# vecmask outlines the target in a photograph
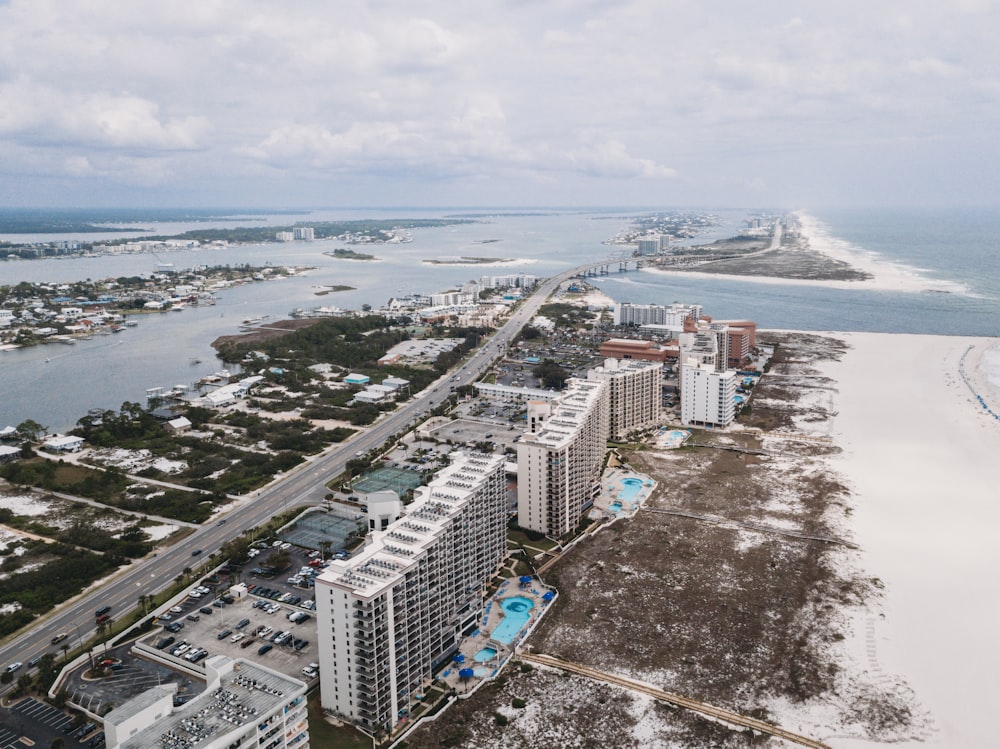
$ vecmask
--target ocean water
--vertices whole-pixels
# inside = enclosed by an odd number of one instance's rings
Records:
[[[309,266],[312,270],[298,277],[244,286],[219,293],[218,305],[142,317],[138,326],[118,335],[82,341],[73,346],[53,345],[0,352],[0,374],[4,396],[0,401],[0,426],[32,418],[56,431],[70,428],[90,407],[117,408],[123,400],[144,402],[147,388],[183,385],[222,367],[209,345],[218,336],[236,333],[242,320],[262,316],[280,320],[299,307],[381,305],[392,296],[449,289],[482,275],[524,272],[544,276],[593,260],[606,258],[617,249],[604,244],[644,210],[542,210],[516,213],[476,211],[477,223],[413,230],[413,242],[360,248],[380,258],[377,263],[338,260],[323,254],[343,244],[335,241],[271,243],[210,250],[83,258],[0,262],[0,283],[53,282],[152,273],[158,262],[172,262],[176,268],[239,263]],[[752,318],[763,328],[1000,336],[1000,211],[970,210],[962,211],[812,211],[827,239],[844,251],[906,269],[910,274],[951,291],[884,291],[634,272],[596,277],[593,283],[614,300],[642,303],[698,302],[714,318]],[[422,218],[461,214],[461,210],[365,210],[319,211],[295,220],[331,220],[339,218]],[[699,238],[704,241],[733,235],[748,211],[713,211],[719,224]],[[461,255],[515,260],[503,267],[430,265],[424,261]],[[352,285],[353,291],[317,296],[322,285]],[[1000,381],[1000,356],[987,356],[994,379]],[[184,224],[150,228],[182,232]],[[264,223],[288,222],[269,215]]]

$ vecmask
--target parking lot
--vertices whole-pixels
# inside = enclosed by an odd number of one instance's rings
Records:
[[[31,740],[36,746],[47,747],[57,738],[62,738],[67,749],[104,746],[103,735],[100,726],[94,726],[82,734],[82,741],[77,736],[84,728],[72,729],[72,718],[64,712],[33,698],[24,698],[11,708],[0,711],[0,749],[22,749],[26,745],[21,739],[22,735]]]
[[[243,582],[218,596],[208,595],[182,600],[159,617],[160,628],[142,640],[143,644],[154,649],[168,662],[200,670],[201,663],[209,657],[221,654],[233,658],[244,658],[256,661],[294,677],[308,680],[301,672],[309,663],[318,661],[311,577],[322,571],[318,561],[305,550],[292,547],[285,550],[293,561],[288,569],[278,574],[265,573],[270,555],[265,551],[256,559],[261,565],[243,572]],[[198,586],[192,586],[192,592],[197,592]]]

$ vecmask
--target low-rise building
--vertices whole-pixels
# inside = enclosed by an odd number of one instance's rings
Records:
[[[227,749],[234,747],[269,749],[309,749],[309,731],[305,683],[247,660],[216,656],[205,661],[207,689],[178,708],[173,707],[177,684],[156,686],[112,710],[104,718],[105,741],[108,749],[148,749],[152,747],[170,747],[190,749]]]

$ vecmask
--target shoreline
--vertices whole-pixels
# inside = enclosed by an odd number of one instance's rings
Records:
[[[884,260],[876,253],[855,247],[848,242],[832,236],[818,219],[802,211],[793,211],[788,214],[797,218],[800,228],[800,235],[809,250],[835,261],[841,262],[872,277],[866,280],[832,280],[787,278],[768,275],[745,275],[730,273],[719,273],[691,270],[676,270],[648,267],[640,270],[660,275],[676,277],[693,277],[701,279],[718,279],[784,286],[789,285],[872,291],[885,291],[909,293],[935,293],[969,295],[970,291],[965,285],[952,281],[931,278],[925,275],[926,271],[922,269]]]
[[[991,710],[997,690],[993,685],[1000,661],[991,625],[999,608],[991,595],[1000,566],[1000,552],[992,536],[1000,519],[993,462],[1000,448],[1000,422],[984,414],[958,371],[964,354],[972,347],[965,366],[971,381],[981,385],[986,375],[979,368],[984,352],[998,349],[1000,339],[871,333],[837,333],[850,346],[842,361],[825,364],[821,370],[837,382],[838,395],[832,435],[843,452],[830,458],[830,467],[845,477],[852,496],[849,526],[861,550],[858,561],[863,573],[884,582],[883,598],[868,608],[851,612],[854,632],[845,647],[853,664],[910,696],[915,724],[900,747],[990,746],[995,732]],[[875,747],[884,741],[840,737],[832,746]]]

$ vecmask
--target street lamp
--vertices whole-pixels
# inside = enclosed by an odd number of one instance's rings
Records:
[[[84,645],[80,629],[79,624],[74,624],[78,634],[78,638],[81,649]],[[87,653],[90,659],[91,665],[91,670],[93,671],[95,667],[91,648],[87,647]]]

